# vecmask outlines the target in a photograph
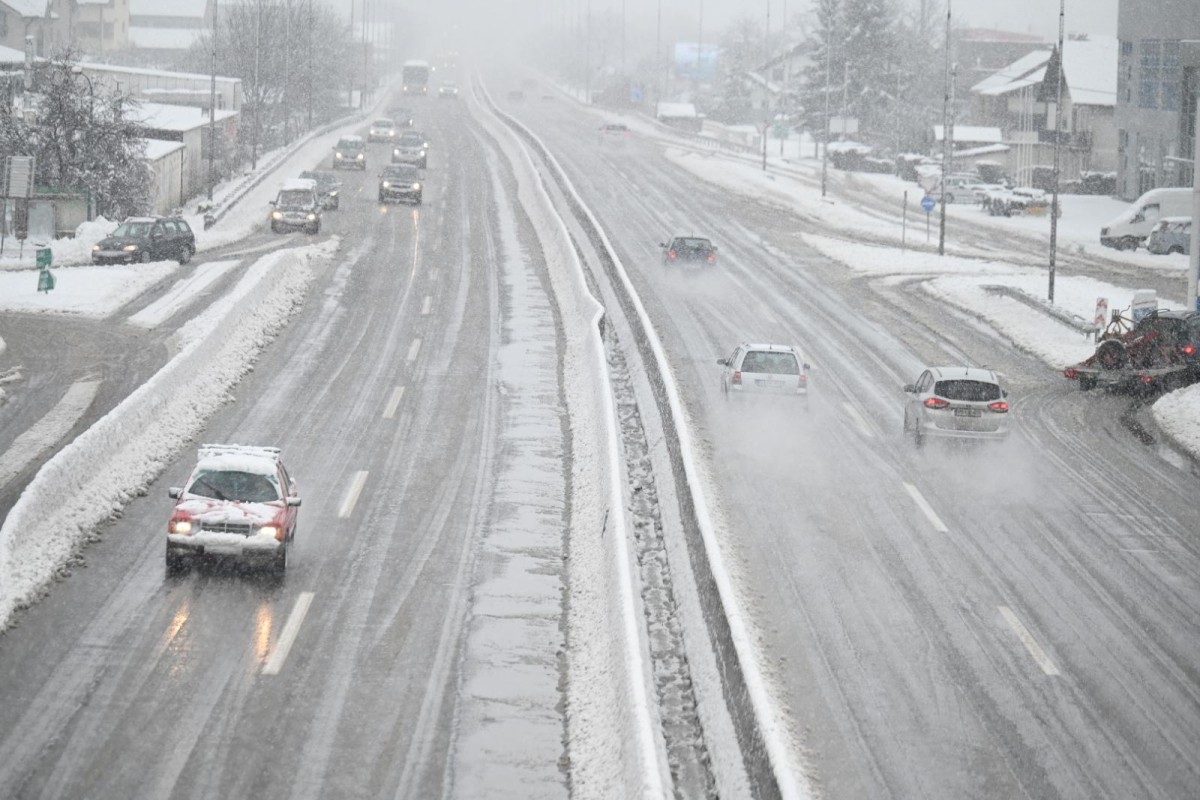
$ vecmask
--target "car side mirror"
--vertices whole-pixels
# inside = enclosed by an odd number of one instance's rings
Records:
[[[286,500],[286,505],[289,507],[299,507],[301,504],[301,498],[297,496],[289,496]]]
[[[728,366],[728,359],[722,358],[718,359],[717,358],[716,364],[724,366]]]
[[[916,391],[916,386],[912,384],[908,384],[903,387],[903,391],[910,394]]]
[[[806,363],[802,364],[803,368],[806,372],[811,370],[811,368],[810,364]]]
[[[183,491],[182,487],[170,487],[168,490],[168,494],[169,498],[174,499],[178,499],[183,495]]]
[[[273,207],[276,206],[276,200],[270,200],[269,203],[269,205]]]
[[[1005,389],[1003,390],[1002,391],[1002,397],[1008,398],[1007,397],[1009,396],[1009,392]]]
[[[659,246],[660,248],[664,248],[664,250],[667,246],[667,244],[665,243],[660,243]]]

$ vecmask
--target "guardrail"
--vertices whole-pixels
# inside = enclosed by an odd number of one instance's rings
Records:
[[[805,777],[792,762],[781,721],[777,719],[734,595],[732,580],[722,559],[692,451],[691,437],[681,399],[660,342],[634,288],[600,224],[587,208],[559,163],[540,139],[520,122],[491,104],[492,111],[523,138],[550,167],[552,176],[597,253],[633,331],[664,426],[664,439],[670,458],[674,482],[700,602],[723,685],[726,706],[732,720],[754,797],[763,800],[799,800],[815,796]]]
[[[989,293],[1005,295],[1037,310],[1079,331],[1084,335],[1094,337],[1100,330],[1093,322],[1066,311],[1017,287],[998,285],[984,285],[982,288]]]

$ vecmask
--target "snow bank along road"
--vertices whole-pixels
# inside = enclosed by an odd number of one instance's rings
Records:
[[[1200,550],[1193,533],[1195,476],[1133,437],[1121,421],[1128,401],[1073,391],[1054,370],[1017,350],[988,326],[930,300],[919,276],[861,276],[804,245],[804,222],[754,201],[702,186],[663,157],[662,145],[633,138],[620,148],[598,143],[595,117],[568,103],[500,103],[546,141],[600,220],[653,320],[709,463],[709,486],[722,550],[733,563],[772,690],[824,797],[1186,797],[1194,794],[1200,762],[1200,588]],[[1017,432],[1007,447],[911,451],[901,438],[901,385],[914,379],[922,363],[988,363],[1008,376]],[[814,396],[807,411],[784,404],[726,403],[720,395],[715,362],[742,341],[798,342],[808,352]],[[711,235],[721,249],[721,265],[712,273],[689,280],[661,268],[657,243],[674,234]]]

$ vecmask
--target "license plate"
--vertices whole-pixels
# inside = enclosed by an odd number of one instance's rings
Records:
[[[760,386],[772,388],[784,386],[783,381],[779,380],[756,380],[756,384]]]
[[[955,408],[954,412],[956,416],[965,417],[980,417],[982,412],[978,409],[968,408]]]

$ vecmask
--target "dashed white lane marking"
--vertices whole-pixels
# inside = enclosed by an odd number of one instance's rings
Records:
[[[339,518],[348,518],[353,511],[354,507],[363,488],[369,472],[364,470],[356,472],[349,487],[339,510]]]
[[[1045,674],[1049,676],[1056,676],[1060,674],[1058,669],[1025,626],[1021,622],[1010,608],[1003,606],[998,607],[1001,614],[1035,661]]]
[[[419,354],[422,340],[419,338],[415,338],[410,346],[406,359],[407,362],[411,362],[415,361]]]
[[[438,269],[435,267],[430,270],[429,277],[431,281],[436,281],[438,277]]]
[[[91,405],[100,387],[100,381],[81,381],[73,384],[55,406],[40,419],[15,439],[9,449],[0,455],[0,486],[5,485],[44,452],[66,435]]]
[[[913,485],[906,482],[904,485],[909,494],[920,509],[925,515],[936,530],[943,533],[947,533],[950,531],[941,520],[917,488]]]
[[[314,592],[302,592],[298,597],[276,643],[275,648],[262,669],[262,675],[277,675],[281,670],[298,634],[299,630],[314,597]]]
[[[428,315],[431,310],[432,300],[432,296],[425,296],[422,305],[421,311],[421,315]]]
[[[847,414],[853,423],[865,437],[869,438],[874,436],[873,432],[870,428],[865,420],[855,407],[849,403],[844,403],[844,407]]]
[[[383,419],[392,419],[394,416],[403,397],[405,390],[405,386],[396,386],[393,391],[383,413]]]

